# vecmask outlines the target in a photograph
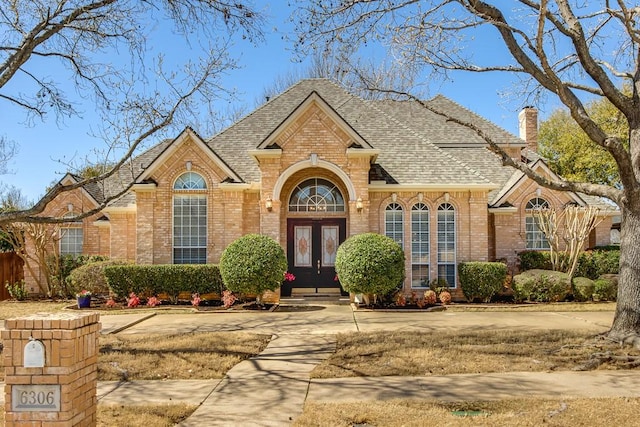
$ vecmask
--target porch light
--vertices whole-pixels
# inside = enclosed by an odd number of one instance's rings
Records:
[[[363,208],[363,202],[362,198],[359,197],[356,201],[356,208],[357,212],[362,212]]]
[[[271,197],[269,197],[271,196],[267,197],[265,201],[265,206],[266,208],[270,213],[273,209],[273,203]]]

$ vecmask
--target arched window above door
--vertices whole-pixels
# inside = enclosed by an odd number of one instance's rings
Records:
[[[313,178],[304,181],[295,187],[289,201],[289,212],[345,212],[345,203],[342,194],[336,185],[327,180],[318,178]]]

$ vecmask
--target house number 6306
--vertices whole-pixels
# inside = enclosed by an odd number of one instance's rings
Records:
[[[54,392],[52,391],[47,392],[41,391],[22,391],[20,394],[20,405],[54,405]]]

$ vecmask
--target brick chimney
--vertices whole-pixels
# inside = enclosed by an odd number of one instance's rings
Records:
[[[526,147],[532,151],[537,153],[538,143],[538,112],[536,108],[527,105],[518,115],[519,125],[519,137],[526,142]]]

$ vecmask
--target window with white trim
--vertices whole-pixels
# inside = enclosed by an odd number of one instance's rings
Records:
[[[83,254],[83,232],[82,221],[79,221],[66,224],[60,229],[60,237],[59,246],[61,255],[66,255],[77,256]],[[67,217],[72,217],[76,214],[70,213],[64,216]]]
[[[390,203],[385,210],[385,235],[389,237],[399,244],[404,250],[404,221],[403,214],[404,214],[402,206],[396,203]]]
[[[202,176],[193,172],[187,172],[179,177],[174,184],[174,191],[179,189],[180,193],[175,193],[173,199],[173,264],[206,264],[207,254],[207,199],[206,194],[189,194],[191,193],[206,190],[206,183]]]
[[[429,287],[429,258],[430,254],[429,247],[429,209],[424,203],[418,203],[412,206],[411,215],[411,286],[415,288]]]
[[[456,288],[456,227],[455,208],[450,203],[442,203],[437,210],[437,243],[438,279],[445,279],[449,287]]]
[[[535,197],[528,202],[525,209],[526,214],[525,219],[525,234],[526,248],[532,250],[546,250],[550,248],[549,243],[545,235],[539,226],[538,219],[534,213],[534,211],[544,209],[549,209],[549,205],[547,201],[539,197]]]

